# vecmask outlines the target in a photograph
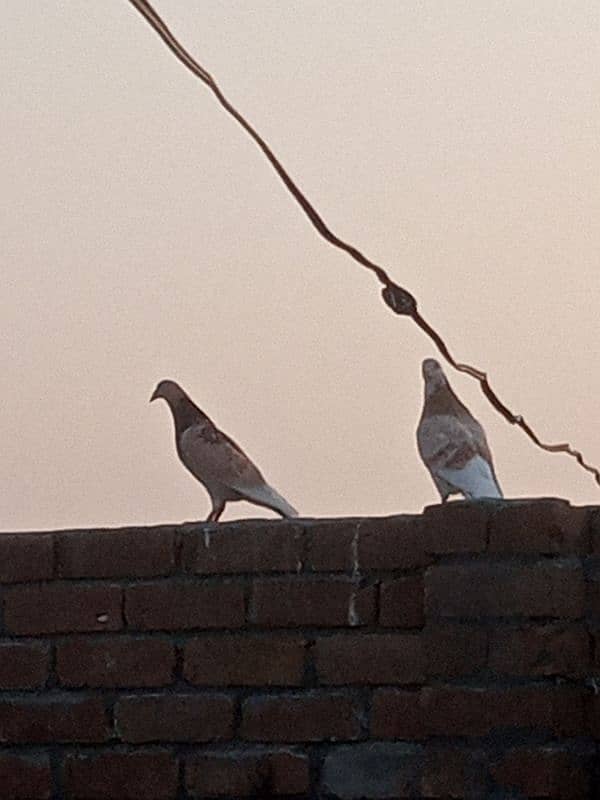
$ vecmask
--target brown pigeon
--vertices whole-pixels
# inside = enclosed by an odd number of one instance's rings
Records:
[[[424,406],[417,430],[417,439],[419,454],[431,475],[444,503],[451,494],[461,494],[468,499],[495,498],[503,497],[495,472],[492,457],[483,428],[456,396],[450,386],[439,363],[433,359],[426,359],[422,366],[425,388]]]
[[[217,521],[222,513],[227,502],[245,500],[260,506],[272,509],[284,517],[294,517],[298,515],[296,510],[266,482],[258,469],[235,442],[216,427],[206,414],[200,410],[180,386],[172,380],[163,380],[157,386],[151,397],[151,401],[162,397],[168,404],[174,418],[176,446],[179,457],[183,464],[206,488],[211,498],[212,509],[206,521]]]

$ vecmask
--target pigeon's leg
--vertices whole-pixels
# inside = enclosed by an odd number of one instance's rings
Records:
[[[212,510],[207,518],[206,522],[217,522],[222,513],[225,507],[225,502],[222,502],[215,506],[214,506]]]

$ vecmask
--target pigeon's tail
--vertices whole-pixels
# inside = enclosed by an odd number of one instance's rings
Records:
[[[245,498],[258,504],[269,508],[288,518],[298,516],[298,512],[274,489],[265,483],[261,486],[249,488],[245,487],[241,490],[238,490]]]
[[[503,495],[489,463],[480,455],[476,455],[468,461],[462,469],[440,468],[436,470],[436,474],[457,490],[461,492],[469,499],[497,498],[502,499]]]

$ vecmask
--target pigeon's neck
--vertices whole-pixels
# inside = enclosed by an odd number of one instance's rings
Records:
[[[170,406],[174,421],[176,437],[179,438],[186,429],[207,419],[206,415],[187,397],[181,397],[169,404]]]
[[[452,415],[461,418],[471,416],[467,409],[454,393],[448,384],[437,387],[430,395],[426,390],[424,411],[430,416],[439,415]]]

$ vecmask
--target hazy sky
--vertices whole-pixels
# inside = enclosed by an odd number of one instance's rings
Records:
[[[317,236],[256,147],[202,85],[181,66],[126,0],[42,2],[38,0],[0,0],[4,25],[2,84],[2,275],[0,352],[3,380],[0,426],[0,528],[8,530],[172,522],[204,518],[210,507],[204,490],[176,460],[171,417],[164,403],[147,404],[159,378],[177,379],[207,413],[245,448],[271,482],[306,516],[415,512],[438,496],[417,454],[414,433],[422,403],[420,361],[436,352],[416,326],[383,306],[375,278]],[[457,357],[487,370],[499,395],[550,441],[569,440],[597,465],[600,461],[600,289],[598,271],[600,244],[600,7],[596,1],[484,0],[355,2],[351,0],[155,0],[165,20],[266,138],[333,229],[352,241],[418,297],[422,314],[442,332]],[[566,456],[544,454],[492,410],[472,380],[449,372],[453,387],[485,426],[506,496],[564,496],[577,503],[600,503],[600,488]],[[224,518],[264,513],[244,504],[231,504]]]

